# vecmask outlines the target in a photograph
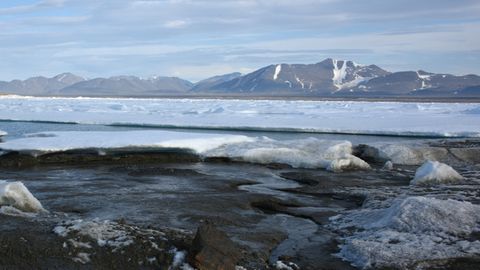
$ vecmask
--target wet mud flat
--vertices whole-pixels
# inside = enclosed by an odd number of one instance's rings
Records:
[[[343,232],[330,226],[332,217],[364,207],[379,207],[400,196],[412,196],[432,194],[440,198],[455,198],[479,204],[478,164],[458,159],[454,167],[467,179],[459,185],[435,187],[413,187],[409,185],[417,167],[410,165],[395,166],[392,170],[383,169],[383,162],[370,160],[371,170],[334,172],[317,169],[300,169],[281,164],[264,165],[233,161],[226,158],[200,158],[192,153],[179,151],[161,152],[137,151],[102,153],[87,150],[35,156],[12,152],[0,157],[0,179],[23,182],[49,212],[30,217],[1,215],[0,246],[0,264],[12,269],[187,269],[191,266],[200,269],[275,269],[326,269],[355,269],[350,264],[337,256]],[[479,257],[471,257],[429,262],[423,269],[478,269]],[[454,143],[456,149],[465,144]],[[473,241],[479,236],[472,234]]]

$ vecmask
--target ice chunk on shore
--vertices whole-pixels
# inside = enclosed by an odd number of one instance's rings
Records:
[[[363,170],[367,170],[371,168],[369,164],[361,159],[350,154],[346,154],[344,157],[335,159],[331,161],[329,167],[328,165],[327,170],[335,172],[340,172],[346,170],[352,170],[356,169]]]
[[[363,153],[361,155],[379,161],[390,161],[394,164],[405,165],[419,165],[428,160],[444,160],[448,154],[448,150],[441,147],[433,147],[417,142],[410,143],[377,143],[365,146],[363,146]]]
[[[365,268],[385,267],[404,268],[410,266],[419,261],[439,260],[444,259],[476,256],[480,255],[480,241],[473,241],[467,237],[472,233],[480,230],[480,206],[467,202],[452,200],[443,200],[426,197],[409,197],[395,200],[389,208],[381,209],[364,209],[353,211],[347,214],[331,218],[332,223],[328,226],[341,231],[343,242],[339,256],[358,267]],[[351,230],[352,227],[360,230]]]
[[[0,206],[5,207],[13,207],[19,210],[24,212],[37,213],[46,211],[42,206],[40,202],[35,198],[25,186],[22,182],[9,182],[0,180]],[[1,211],[4,213],[13,213],[10,208],[5,209]]]
[[[390,171],[393,170],[393,163],[390,161],[386,161],[382,168],[384,170]]]
[[[447,184],[456,183],[462,180],[463,178],[460,174],[451,167],[446,164],[435,161],[427,161],[420,167],[416,171],[414,179],[409,183],[412,185],[420,185],[425,186],[443,184]]]
[[[276,163],[287,164],[293,167],[300,168],[320,168],[338,171],[349,169],[369,169],[370,167],[366,162],[352,155],[352,143],[348,141],[321,140],[313,138],[294,140],[277,141],[264,137],[251,142],[224,145],[221,147],[213,149],[204,153],[208,157],[227,157],[236,160],[262,164]]]

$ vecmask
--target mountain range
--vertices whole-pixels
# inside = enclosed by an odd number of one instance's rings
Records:
[[[457,76],[449,74],[437,74],[424,71],[412,71],[390,72],[375,65],[361,65],[352,61],[338,60],[329,58],[315,64],[278,64],[266,66],[248,74],[232,73],[213,77],[194,83],[175,77],[164,77],[158,76],[145,79],[133,76],[118,76],[107,78],[100,78],[88,79],[69,73],[63,73],[51,78],[41,77],[34,77],[24,80],[0,81],[0,93],[11,94],[41,96],[121,96],[144,97],[167,96],[288,96],[341,97],[480,97],[480,76],[474,75]]]

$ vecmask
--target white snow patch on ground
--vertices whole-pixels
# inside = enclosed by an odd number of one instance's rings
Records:
[[[282,66],[280,65],[282,64],[278,64],[275,68],[275,72],[273,76],[273,80],[277,80],[278,77],[281,71]]]
[[[91,261],[90,258],[90,254],[82,252],[78,252],[80,253],[77,253],[76,257],[73,258],[73,261],[83,264],[89,263]]]
[[[278,270],[299,270],[300,268],[299,266],[294,263],[290,262],[286,262],[278,260],[277,262],[276,260],[274,267]]]
[[[274,266],[276,270],[296,270],[301,269],[294,263],[290,262],[286,262],[279,260],[275,262]]]
[[[355,210],[343,215],[332,217],[330,227],[340,231],[343,236],[339,256],[358,267],[365,268],[389,267],[404,268],[411,266],[417,262],[424,261],[476,256],[480,255],[480,241],[469,240],[468,236],[472,233],[480,230],[480,206],[467,202],[452,200],[443,200],[419,196],[394,200],[390,207],[382,209],[365,209]]]
[[[186,262],[186,258],[187,252],[185,251],[179,251],[176,249],[174,249],[173,252],[174,252],[174,256],[172,264],[169,270],[172,269],[192,270],[194,270],[195,269]]]
[[[63,222],[54,228],[53,232],[60,236],[65,237],[72,236],[74,237],[79,236],[86,236],[95,241],[97,245],[101,247],[105,246],[114,248],[114,251],[119,248],[128,246],[134,243],[134,236],[120,224],[112,221],[100,221],[96,219],[91,221],[80,220],[76,220]]]
[[[25,186],[22,182],[9,182],[0,180],[0,205],[3,209],[0,211],[5,214],[16,215],[22,216],[21,212],[34,213],[46,212],[39,201],[35,198]]]
[[[267,100],[231,100],[209,99],[144,99],[122,98],[55,98],[0,96],[0,120],[72,122],[86,124],[154,125],[172,127],[202,127],[227,129],[232,128],[241,129],[306,131],[363,134],[380,134],[413,136],[480,137],[480,113],[471,113],[479,104],[471,103],[425,103],[337,101]],[[212,110],[220,107],[224,110],[211,114]],[[244,111],[254,111],[254,114],[245,114]],[[401,125],[392,125],[392,123],[401,123]]]
[[[427,161],[420,167],[416,171],[414,179],[409,183],[412,185],[416,185],[427,186],[443,184],[450,184],[457,183],[463,179],[461,175],[451,167],[446,164],[435,161]]]

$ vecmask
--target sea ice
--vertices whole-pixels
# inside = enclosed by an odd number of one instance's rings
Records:
[[[416,171],[414,179],[409,183],[412,185],[418,185],[425,186],[443,184],[457,183],[463,179],[461,175],[451,167],[446,164],[435,161],[427,161],[420,167]]]
[[[471,240],[468,236],[480,229],[480,206],[467,202],[452,200],[443,200],[427,197],[418,196],[394,200],[390,207],[383,209],[367,209],[355,210],[343,215],[336,216],[331,219],[330,227],[341,232],[343,241],[339,256],[358,267],[365,268],[385,267],[390,268],[403,268],[411,266],[420,261],[439,260],[453,258],[476,256],[480,255],[480,241]]]
[[[7,135],[7,132],[0,130],[0,137]]]
[[[2,210],[3,213],[13,213],[12,209],[7,207],[12,207],[23,212],[37,213],[46,211],[42,206],[40,202],[35,198],[25,186],[22,182],[9,182],[0,180],[0,206],[8,208]]]
[[[276,100],[234,100],[206,99],[144,99],[122,98],[56,98],[0,96],[0,120],[45,121],[91,124],[109,124],[193,128],[243,129],[250,130],[281,130],[311,132],[347,133],[358,134],[380,134],[414,136],[432,136],[455,137],[463,136],[480,137],[480,114],[476,113],[478,109],[478,104],[470,103],[417,103],[383,102],[331,101]],[[342,78],[339,68],[336,79],[339,83]],[[392,125],[392,123],[401,123],[401,125]]]

